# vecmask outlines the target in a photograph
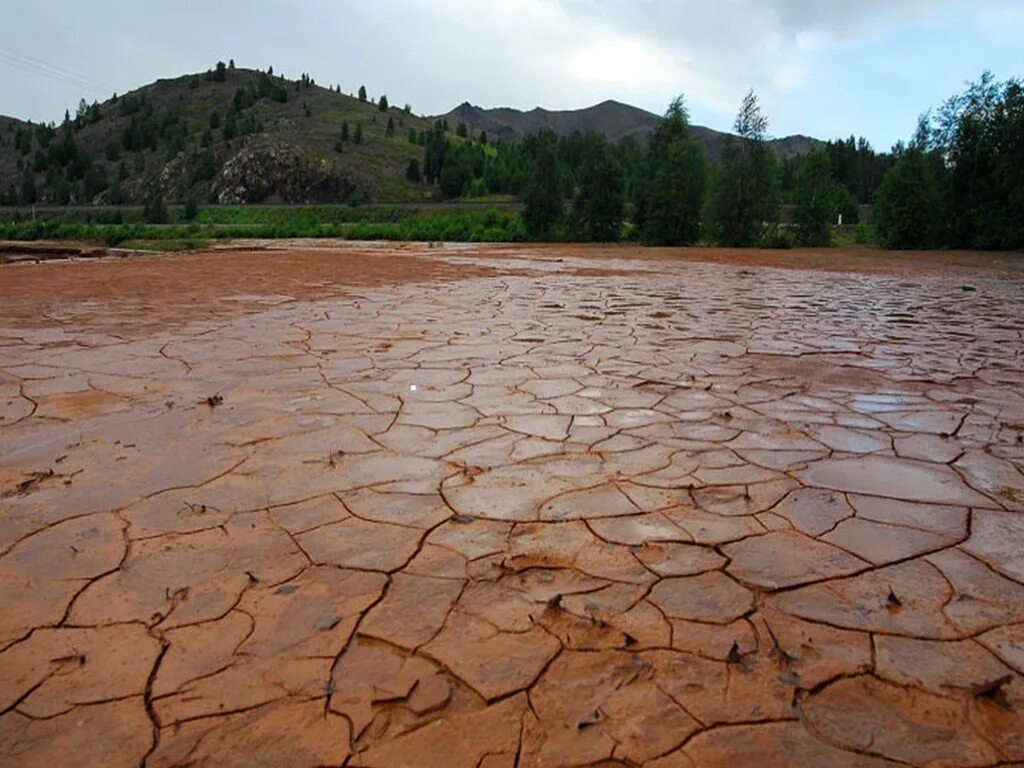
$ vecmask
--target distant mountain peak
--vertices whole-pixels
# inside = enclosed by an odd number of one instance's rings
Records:
[[[464,102],[441,118],[463,122],[474,132],[485,131],[491,136],[511,140],[549,128],[560,136],[589,131],[601,133],[614,142],[631,137],[642,141],[649,137],[662,118],[649,111],[611,99],[607,99],[593,106],[575,110],[549,110],[539,106],[526,111],[506,107],[484,108]],[[781,157],[790,157],[808,153],[823,143],[807,136],[797,135],[772,140],[771,144]],[[691,129],[695,137],[704,147],[709,158],[715,160],[721,155],[730,134],[694,124]]]

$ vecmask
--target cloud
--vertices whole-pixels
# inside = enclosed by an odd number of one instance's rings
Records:
[[[969,6],[948,0],[481,0],[375,0],[369,3],[319,0],[287,5],[276,0],[179,0],[174,4],[106,0],[103,13],[78,0],[6,0],[0,47],[73,72],[62,80],[31,71],[36,65],[0,61],[1,112],[38,119],[57,119],[82,96],[100,99],[159,78],[206,69],[219,59],[234,58],[239,66],[273,68],[294,77],[305,70],[321,83],[338,83],[349,93],[364,82],[372,95],[386,93],[393,104],[411,103],[417,113],[440,114],[466,99],[482,106],[578,108],[611,98],[660,112],[674,96],[684,92],[696,122],[728,129],[744,92],[754,86],[780,132],[842,132],[868,130],[870,123],[887,124],[881,140],[889,143],[899,134],[885,122],[913,125],[913,116],[943,96],[924,91],[945,72],[941,92],[1002,59],[1017,67],[1021,0],[977,0]]]
[[[617,69],[639,75],[633,82],[658,83],[665,98],[673,89],[686,92],[691,101],[721,115],[735,108],[746,89],[754,86],[769,105],[804,86],[827,46],[848,44],[894,24],[906,23],[937,3],[922,0],[722,0],[712,3],[696,0],[551,0],[578,28],[589,31],[597,42],[587,42],[566,56],[565,74],[594,83],[601,75],[607,85],[630,83],[617,75]],[[580,62],[590,59],[601,63],[580,74]]]

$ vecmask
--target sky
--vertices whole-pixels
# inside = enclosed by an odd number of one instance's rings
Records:
[[[365,84],[371,96],[386,93],[393,104],[409,103],[418,114],[443,114],[464,101],[485,107],[574,109],[613,98],[660,114],[675,95],[684,93],[694,123],[728,131],[743,95],[751,87],[758,93],[775,137],[800,133],[824,139],[862,134],[881,150],[911,135],[918,117],[988,69],[1001,79],[1024,76],[1024,0],[303,0],[299,2],[211,0],[5,0],[0,31],[0,114],[39,121],[57,121],[82,98],[102,100],[160,78],[207,70],[219,59],[297,77],[307,71],[319,84],[338,84],[348,93]]]

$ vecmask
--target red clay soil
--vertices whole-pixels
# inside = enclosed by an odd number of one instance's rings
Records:
[[[1024,287],[1019,259],[995,255],[683,251],[541,246],[439,248],[357,245],[0,266],[0,754],[0,765],[153,766],[642,766],[649,768],[763,766],[993,766],[1024,762]]]

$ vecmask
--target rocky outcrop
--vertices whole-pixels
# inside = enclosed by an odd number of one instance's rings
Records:
[[[218,204],[236,204],[257,203],[274,197],[286,203],[317,203],[344,202],[356,188],[355,184],[324,157],[304,157],[291,148],[260,143],[251,143],[245,145],[224,163],[214,181],[212,197]]]

